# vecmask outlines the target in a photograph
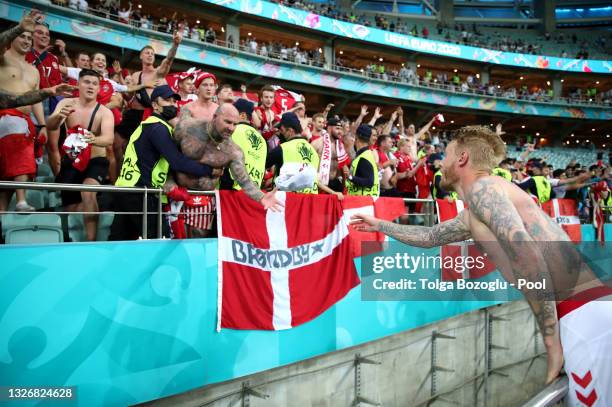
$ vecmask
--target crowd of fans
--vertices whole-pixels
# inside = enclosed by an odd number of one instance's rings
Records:
[[[157,188],[163,187],[172,202],[181,204],[166,208],[183,222],[173,226],[173,236],[202,236],[213,231],[214,202],[208,197],[192,198],[185,189],[241,188],[251,197],[271,209],[277,205],[273,194],[260,192],[280,188],[298,192],[335,194],[340,200],[346,195],[379,195],[393,197],[455,199],[440,187],[440,166],[450,134],[439,130],[443,125],[444,118],[437,114],[421,128],[404,124],[404,112],[400,106],[385,117],[380,107],[363,106],[357,118],[347,118],[331,104],[323,111],[308,117],[309,108],[303,96],[269,85],[262,88],[256,97],[243,85],[239,91],[228,84],[219,84],[215,75],[194,68],[186,72],[172,72],[173,61],[185,33],[180,24],[173,34],[173,45],[159,66],[155,66],[154,50],[147,46],[140,51],[140,68],[132,73],[115,62],[109,67],[104,53],[67,52],[66,43],[52,41],[48,26],[42,22],[40,13],[34,10],[17,26],[1,34],[0,40],[7,49],[2,61],[0,87],[10,94],[34,92],[41,102],[31,99],[12,102],[4,96],[0,120],[3,124],[0,136],[0,176],[5,180],[30,181],[37,172],[36,164],[47,160],[58,182],[89,185],[108,184]],[[593,202],[610,207],[609,186],[612,179],[609,158],[601,156],[597,163],[571,163],[565,168],[552,168],[542,160],[528,159],[533,147],[527,144],[524,155],[518,160],[506,159],[500,163],[497,173],[532,193],[542,203],[555,197],[576,198],[584,218],[592,217]],[[64,210],[88,212],[84,219],[88,239],[95,240],[99,198],[95,192],[64,192],[62,198]],[[111,238],[137,238],[141,232],[138,225],[143,216],[137,215],[114,229]],[[113,201],[115,209],[142,211],[142,200],[124,196]],[[27,202],[24,191],[17,190],[16,210],[28,212],[36,209]],[[7,211],[10,194],[3,190],[0,194],[0,211]],[[436,78],[441,82],[462,86],[454,78]],[[410,207],[412,213],[424,213],[421,204]],[[20,77],[9,77],[6,72],[20,69]],[[314,177],[302,179],[310,174],[305,167],[311,167]],[[223,135],[232,137],[236,144],[224,140]],[[55,44],[58,55],[51,52],[50,44]],[[153,201],[149,210],[155,212],[157,203]],[[544,184],[532,180],[542,175]],[[477,78],[472,78],[472,86],[478,86]],[[409,77],[405,70],[398,76]],[[504,134],[499,125],[496,132]]]
[[[427,25],[418,25],[406,18],[398,17],[391,17],[381,14],[369,15],[354,9],[344,10],[328,2],[318,3],[296,0],[272,0],[279,3],[339,20],[367,26],[371,26],[393,32],[424,38],[435,38],[449,42],[486,48],[508,52],[514,52],[534,55],[539,54],[568,58],[589,59],[589,49],[605,56],[609,53],[607,46],[610,39],[604,34],[592,39],[578,38],[576,33],[566,34],[562,32],[553,35],[547,33],[536,38],[523,39],[518,29],[510,35],[494,31],[485,33],[475,24],[468,25],[459,23],[449,26],[440,22],[435,25],[435,29]],[[571,54],[572,49],[576,54]]]
[[[186,15],[179,16],[176,11],[169,17],[154,18],[129,2],[127,7],[122,7],[120,0],[104,0],[88,2],[84,0],[62,1],[53,0],[56,4],[128,24],[140,29],[149,29],[171,34],[178,26],[182,27],[184,38],[235,48],[264,57],[301,64],[319,67],[325,67],[326,61],[322,48],[304,49],[298,41],[291,43],[287,41],[260,41],[252,34],[236,39],[229,35],[223,38],[212,26],[206,27],[198,20],[190,22]],[[551,86],[535,86],[505,87],[492,81],[485,84],[481,83],[479,74],[462,76],[452,72],[432,73],[430,69],[419,75],[408,66],[394,66],[380,62],[363,65],[358,62],[350,63],[339,54],[335,59],[332,68],[341,71],[350,71],[386,81],[394,81],[449,90],[447,91],[543,102],[549,102],[555,100],[564,100],[569,103],[612,105],[612,89],[603,91],[596,88],[573,89],[564,97],[556,99]],[[540,50],[538,45],[527,44],[524,40],[496,33],[485,37],[474,23],[469,27],[462,24],[457,24],[452,29],[439,22],[435,28],[438,34],[448,41],[509,51],[537,54]],[[380,28],[425,38],[431,36],[427,26],[420,27],[414,24],[410,27],[398,18],[396,23],[379,14],[374,20],[375,25]],[[361,20],[352,12],[346,15],[328,5],[296,2],[288,2],[289,6],[301,8],[357,23],[370,24],[367,20]],[[588,45],[585,40],[579,40],[574,33],[567,40],[562,32],[555,36],[545,35],[546,41],[563,44],[566,40],[572,44],[581,44],[581,49],[576,58],[588,58]],[[606,36],[599,36],[596,40],[597,46],[605,50]],[[458,35],[451,38],[451,32]]]

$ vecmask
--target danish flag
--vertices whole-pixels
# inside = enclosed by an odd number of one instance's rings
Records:
[[[274,330],[288,329],[314,319],[346,295],[360,281],[351,254],[348,225],[343,217],[342,205],[334,195],[315,195],[277,192],[275,197],[285,205],[281,212],[265,211],[260,204],[250,199],[242,191],[217,191],[219,261],[218,278],[218,328]]]

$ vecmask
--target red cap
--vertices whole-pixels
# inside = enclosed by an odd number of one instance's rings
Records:
[[[603,180],[598,182],[593,186],[593,190],[596,192],[600,192],[608,190],[608,186],[606,181]]]
[[[194,82],[195,88],[199,88],[203,80],[207,79],[208,78],[212,78],[216,85],[217,81],[216,77],[214,74],[206,72],[201,72],[196,78]]]

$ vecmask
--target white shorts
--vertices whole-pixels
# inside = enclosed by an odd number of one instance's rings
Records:
[[[557,308],[560,325],[560,336],[565,362],[565,369],[569,379],[569,392],[567,398],[567,406],[586,406],[607,407],[612,406],[612,288],[604,287],[597,287],[583,292],[558,304]]]

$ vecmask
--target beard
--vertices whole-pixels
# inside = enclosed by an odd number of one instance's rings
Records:
[[[441,174],[443,175],[442,176],[440,182],[440,187],[446,191],[449,192],[454,192],[455,190],[456,189],[452,186],[458,181],[458,177],[453,172],[452,174],[452,170],[448,170]]]

